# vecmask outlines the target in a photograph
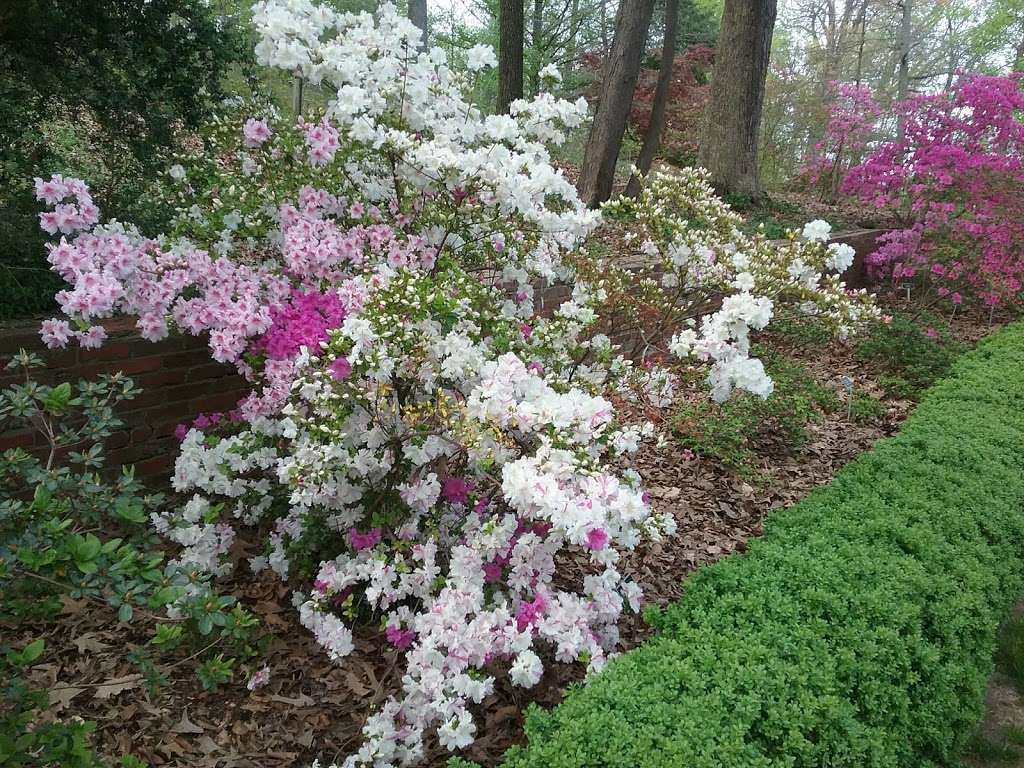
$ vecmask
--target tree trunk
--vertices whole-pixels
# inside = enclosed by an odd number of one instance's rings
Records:
[[[571,16],[570,20],[569,37],[567,44],[567,50],[566,63],[564,69],[567,76],[572,74],[575,70],[578,51],[578,42],[580,22],[579,4],[579,0],[571,0]]]
[[[500,0],[499,9],[499,57],[496,113],[501,114],[508,113],[511,102],[523,98],[524,78],[524,0]]]
[[[621,0],[616,22],[616,30],[610,53],[604,63],[600,97],[587,145],[578,185],[581,198],[589,207],[596,207],[611,197],[615,170],[640,68],[648,28],[653,10],[654,0]]]
[[[863,68],[864,51],[866,39],[866,16],[868,0],[863,0],[859,14],[858,23],[860,30],[856,63],[855,83],[858,88],[861,84]]]
[[[537,94],[540,89],[540,82],[539,71],[542,65],[543,59],[543,52],[542,47],[544,0],[534,0],[532,13],[531,46],[534,50],[537,65],[532,74],[531,90],[533,94]]]
[[[777,0],[725,0],[722,22],[698,162],[710,171],[712,184],[720,194],[734,193],[757,196],[760,191],[757,158],[759,131],[772,36],[777,10]]]
[[[901,23],[898,41],[899,47],[899,61],[897,79],[897,100],[901,102],[905,101],[909,94],[909,69],[911,38],[912,5],[910,0],[902,0],[902,12]],[[905,120],[901,112],[897,119],[898,138],[902,141],[905,136]]]
[[[428,25],[427,0],[408,0],[408,16],[414,25],[421,30],[422,34],[419,50],[424,51],[428,50]]]
[[[678,21],[679,0],[666,0],[664,20],[664,33],[658,79],[652,105],[650,118],[637,163],[641,176],[649,172],[660,143],[661,136],[664,130],[669,89],[673,75]],[[639,194],[641,185],[639,176],[632,174],[626,188],[625,194],[634,197]]]

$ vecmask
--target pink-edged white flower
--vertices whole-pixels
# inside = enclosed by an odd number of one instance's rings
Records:
[[[44,321],[41,325],[40,334],[43,341],[47,347],[52,349],[65,347],[72,335],[72,331],[69,324],[65,320],[51,319]]]
[[[253,674],[248,681],[246,686],[249,691],[254,691],[267,685],[270,680],[270,671],[269,666],[264,666]]]
[[[243,129],[244,143],[246,147],[252,148],[256,148],[260,146],[270,138],[272,131],[266,121],[254,118],[249,118],[244,122]]]

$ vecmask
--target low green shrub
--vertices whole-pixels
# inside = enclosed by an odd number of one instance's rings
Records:
[[[858,359],[878,364],[889,374],[880,380],[890,397],[913,398],[947,374],[953,362],[963,351],[963,346],[951,337],[948,328],[942,319],[928,314],[913,317],[897,313],[889,322],[877,324],[856,347],[855,354]]]
[[[111,623],[144,625],[150,640],[126,652],[125,658],[137,666],[151,694],[168,682],[167,671],[188,661],[205,690],[211,691],[237,677],[239,659],[248,667],[265,641],[258,637],[258,619],[232,596],[219,594],[209,575],[188,564],[171,561],[149,524],[151,514],[166,502],[161,494],[148,494],[128,466],[115,476],[105,471],[103,441],[123,426],[115,408],[139,392],[121,373],[93,380],[49,386],[33,379],[33,371],[43,365],[37,357],[22,351],[6,367],[23,375],[23,381],[0,390],[0,431],[10,427],[37,430],[44,447],[32,453],[19,447],[0,452],[0,627],[35,631],[38,625],[61,615],[61,595],[90,602],[108,612]],[[38,661],[45,648],[41,637],[16,650],[0,634],[0,766],[106,766],[88,746],[93,725],[77,719],[67,721],[43,717],[48,705],[47,693],[27,684],[23,672]],[[121,761],[122,768],[136,768],[144,764],[128,755]]]
[[[884,402],[864,392],[855,392],[849,405],[849,415],[852,421],[857,423],[866,424],[878,421],[886,415],[887,408]]]
[[[952,376],[934,387],[900,433],[842,470],[832,484],[769,520],[764,538],[752,541],[749,551],[698,571],[687,584],[686,597],[662,613],[649,614],[659,632],[653,640],[611,662],[606,670],[552,711],[530,710],[526,725],[529,744],[507,753],[508,768],[628,767],[747,768],[875,768],[955,765],[979,719],[1000,623],[1024,583],[1024,327],[1020,323],[997,334],[956,364]]]
[[[768,371],[774,382],[774,392],[766,399],[747,393],[738,393],[722,404],[707,400],[685,406],[675,415],[674,432],[682,444],[702,455],[710,457],[737,473],[752,474],[757,456],[770,444],[787,452],[801,448],[809,438],[807,425],[820,420],[822,413],[834,411],[841,406],[835,391],[817,382],[805,367],[788,359],[764,353]]]

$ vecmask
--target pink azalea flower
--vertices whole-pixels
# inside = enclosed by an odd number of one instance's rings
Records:
[[[251,148],[255,148],[261,146],[273,133],[265,121],[253,118],[249,118],[243,125],[244,146]]]
[[[376,527],[364,534],[359,532],[354,528],[349,529],[347,536],[350,545],[354,550],[359,551],[372,548],[381,541],[382,533],[380,527]]]
[[[343,380],[350,376],[352,369],[352,364],[346,357],[339,357],[331,363],[329,367],[332,377],[338,380]]]
[[[607,532],[603,528],[597,527],[589,530],[586,536],[586,546],[593,551],[599,551],[603,549],[607,546],[609,539]]]
[[[472,487],[472,483],[462,478],[453,477],[449,477],[442,482],[442,496],[449,502],[463,504],[467,502],[469,497],[469,493]]]

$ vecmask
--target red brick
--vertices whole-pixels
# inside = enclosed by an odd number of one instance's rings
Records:
[[[116,361],[126,359],[130,356],[133,344],[130,340],[117,340],[112,342],[108,342],[98,349],[82,350],[80,355],[82,363],[92,363],[102,361]]]
[[[231,376],[241,379],[234,367],[215,362],[211,362],[206,364],[193,367],[188,370],[187,375],[187,381],[191,382]]]
[[[222,389],[216,381],[194,382],[166,388],[167,403],[182,403],[204,397],[217,392]]]
[[[169,385],[181,384],[186,382],[188,373],[188,369],[180,368],[169,368],[165,367],[156,371],[137,375],[132,378],[137,386],[145,390],[152,390],[158,388],[165,388]]]
[[[131,440],[128,431],[121,430],[111,434],[104,442],[105,447],[109,452],[127,446]]]
[[[163,358],[159,356],[139,357],[81,366],[77,373],[84,378],[91,379],[103,374],[112,374],[119,371],[128,376],[159,369],[163,364]]]
[[[180,352],[163,355],[163,359],[164,367],[169,369],[180,368],[190,368],[210,362],[210,352],[205,346],[198,349],[190,349]]]
[[[161,386],[152,388],[142,388],[142,390],[137,396],[130,400],[125,400],[118,404],[115,410],[122,415],[129,414],[135,414],[149,410],[166,402],[166,394]]]
[[[136,463],[135,468],[137,477],[142,478],[152,478],[156,476],[170,475],[172,473],[174,464],[174,457],[170,454],[161,454]]]
[[[0,433],[0,451],[4,451],[16,448],[30,448],[34,446],[36,439],[36,433],[32,430],[19,430]]]
[[[229,391],[207,396],[193,400],[190,404],[190,409],[197,413],[222,412],[234,409],[238,404],[238,402],[248,394],[248,390],[237,390],[235,391]]]

